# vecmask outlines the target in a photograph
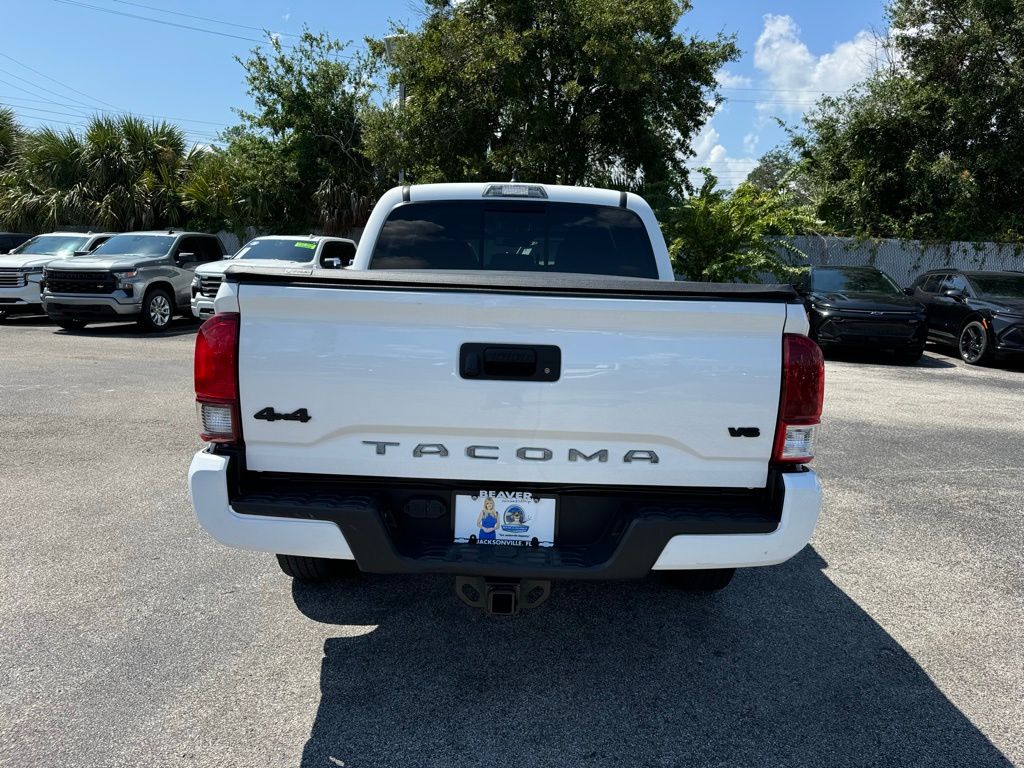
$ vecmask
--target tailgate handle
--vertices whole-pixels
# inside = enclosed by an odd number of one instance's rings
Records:
[[[561,354],[559,347],[548,345],[512,345],[467,343],[462,345],[460,351],[460,374],[463,378],[472,379],[524,381],[556,381],[560,378]]]

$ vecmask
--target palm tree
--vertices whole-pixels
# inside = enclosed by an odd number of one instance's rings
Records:
[[[0,107],[0,169],[4,168],[13,158],[14,148],[19,129],[13,111],[4,107]]]
[[[23,134],[16,140],[13,159],[0,174],[0,225],[40,230],[69,225],[91,226],[113,230],[160,228],[184,224],[188,214],[181,197],[181,187],[195,158],[179,128],[164,122],[148,122],[132,116],[93,117],[82,134],[45,128]]]

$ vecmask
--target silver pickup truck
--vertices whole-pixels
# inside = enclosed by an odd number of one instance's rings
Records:
[[[89,256],[52,262],[45,267],[42,300],[45,312],[64,329],[82,329],[90,322],[135,319],[146,332],[166,329],[174,314],[190,315],[191,287],[196,267],[200,264],[221,259],[224,255],[223,245],[217,236],[202,233],[166,230],[160,231],[123,233],[110,238]]]

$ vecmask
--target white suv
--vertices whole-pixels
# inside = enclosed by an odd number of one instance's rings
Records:
[[[113,233],[98,233],[54,232],[33,237],[0,258],[0,321],[11,314],[44,314],[40,289],[44,268],[47,264],[56,260],[89,253],[111,237]]]
[[[205,264],[198,267],[192,283],[191,313],[201,320],[214,314],[214,301],[227,268],[233,264],[244,263],[266,266],[301,266],[339,269],[345,267],[355,255],[356,245],[354,241],[342,238],[318,236],[278,236],[257,237],[244,245],[237,253],[222,260]]]

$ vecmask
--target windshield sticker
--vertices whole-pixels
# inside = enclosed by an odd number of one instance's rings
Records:
[[[309,242],[297,241],[299,242],[295,242],[294,247],[299,248],[313,249],[314,251],[316,248],[316,244]]]

